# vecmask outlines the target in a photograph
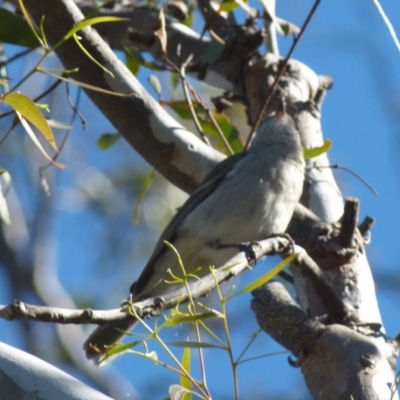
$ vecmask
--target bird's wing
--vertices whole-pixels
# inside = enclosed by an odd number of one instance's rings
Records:
[[[131,292],[136,296],[140,296],[143,290],[153,273],[155,264],[167,249],[164,241],[173,242],[176,238],[178,227],[185,218],[200,204],[214,192],[214,191],[221,183],[232,169],[245,158],[248,153],[244,152],[229,157],[218,164],[205,178],[199,187],[178,210],[173,218],[162,233],[149,260],[137,281],[131,286]]]

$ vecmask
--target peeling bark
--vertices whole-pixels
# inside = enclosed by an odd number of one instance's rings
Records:
[[[276,340],[298,357],[297,365],[301,367],[312,396],[316,399],[389,399],[391,394],[389,386],[394,382],[394,362],[397,355],[397,344],[385,336],[374,290],[374,286],[364,247],[363,238],[357,228],[357,205],[348,200],[345,207],[341,194],[334,179],[327,154],[308,160],[306,183],[300,205],[296,209],[288,231],[297,244],[305,248],[312,260],[307,267],[296,264],[291,267],[300,308],[277,283],[268,283],[263,294],[256,292],[253,307],[260,325]],[[151,164],[170,181],[188,192],[192,192],[210,169],[225,157],[181,126],[154,101],[92,28],[88,28],[80,33],[82,44],[92,56],[114,74],[113,78],[93,64],[71,39],[55,51],[66,69],[80,68],[74,79],[126,96],[112,96],[94,91],[86,90],[89,97],[133,147]],[[275,77],[282,57],[271,53],[261,56],[256,49],[264,33],[255,31],[253,25],[239,27],[231,17],[215,16],[210,2],[200,2],[206,21],[226,43],[225,51],[210,65],[201,65],[201,55],[210,47],[210,42],[172,19],[167,19],[168,46],[167,53],[169,59],[179,66],[192,53],[194,62],[187,68],[207,81],[229,90],[246,104],[249,122],[254,123]],[[300,61],[290,60],[288,67],[278,84],[278,88],[269,106],[269,110],[274,109],[277,96],[286,96],[288,109],[296,124],[304,147],[319,147],[323,142],[321,119],[321,104],[326,91],[332,84],[329,78],[318,75]],[[130,15],[131,23],[106,24],[98,29],[114,48],[121,48],[121,44],[128,43],[150,52],[160,63],[166,60],[154,35],[158,22],[157,12],[134,9],[101,11],[113,15]],[[25,5],[37,24],[44,15],[44,28],[50,44],[55,44],[83,16],[71,0],[24,0]],[[87,6],[80,2],[83,9],[88,12]]]

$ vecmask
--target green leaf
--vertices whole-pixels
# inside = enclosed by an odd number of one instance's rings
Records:
[[[277,31],[281,34],[285,36],[287,36],[291,34],[297,34],[300,32],[300,28],[293,24],[285,20],[275,17],[276,27]]]
[[[8,103],[14,110],[19,112],[24,118],[35,126],[45,137],[49,143],[53,148],[57,150],[56,144],[54,138],[52,131],[46,119],[42,113],[39,108],[29,97],[24,94],[20,93],[11,93],[4,96],[4,101]]]
[[[103,150],[107,149],[113,145],[120,139],[121,135],[122,134],[116,133],[117,134],[105,133],[107,134],[103,134],[98,140],[97,144],[100,149]]]
[[[235,154],[243,151],[243,145],[240,139],[239,133],[235,126],[233,125],[228,116],[223,113],[213,112],[214,119],[226,138]],[[218,148],[225,149],[225,145],[213,122],[204,118],[204,109],[200,104],[195,102],[193,106],[195,112],[198,117],[199,121],[204,133],[216,139]],[[185,120],[192,120],[192,115],[190,111],[190,108],[186,100],[180,100],[168,101],[162,100],[159,104],[170,107],[181,118]]]
[[[23,127],[31,139],[39,150],[45,157],[48,161],[54,165],[59,168],[64,168],[66,167],[62,164],[57,162],[47,154],[43,147],[37,138],[31,127],[28,123],[26,119],[23,117],[19,111],[16,111],[16,114],[20,121]]]
[[[110,75],[110,76],[114,78],[114,76],[112,72],[105,67],[91,55],[81,43],[80,39],[79,38],[75,33],[73,36],[73,38],[74,40],[77,45],[86,56],[95,64],[106,73]]]
[[[219,12],[231,12],[236,9],[240,5],[235,1],[237,0],[223,0],[220,5],[219,10]]]
[[[173,316],[168,317],[168,319],[164,322],[163,326],[169,327],[177,325],[188,322],[192,322],[200,320],[202,320],[210,318],[220,318],[220,315],[217,314],[213,312],[207,312],[203,313],[194,315],[186,314],[180,314]]]
[[[253,291],[254,290],[268,282],[272,279],[288,265],[296,259],[297,259],[299,253],[294,253],[282,261],[276,266],[256,280],[242,289],[235,294],[240,294]]]
[[[178,73],[174,72],[172,72],[171,75],[171,80],[172,88],[175,89],[176,89],[178,85],[180,80],[179,75]]]
[[[99,360],[99,364],[105,365],[106,364],[114,359],[119,356],[128,352],[133,348],[138,345],[142,343],[144,341],[134,341],[124,344],[120,344],[112,345],[109,349],[108,347],[107,352],[102,355],[101,356]]]
[[[194,9],[195,9],[192,4],[188,9],[188,14],[187,18],[183,21],[182,22],[183,25],[190,27],[192,27],[194,20]]]
[[[22,17],[15,14],[15,13],[3,8],[0,8],[0,42],[8,43],[21,46],[30,47],[34,48],[40,45],[39,41],[30,28],[26,20]]]
[[[237,129],[226,115],[221,113],[214,113],[214,117],[219,127],[224,134],[232,149],[234,153],[238,153],[243,151],[243,145],[240,139],[239,131]],[[206,120],[205,121],[203,117],[199,117],[200,124],[205,134],[214,138],[217,139],[217,144],[219,149],[225,149],[225,145],[220,135],[214,125],[212,121]]]
[[[189,347],[185,347],[183,351],[181,362],[182,365],[185,371],[189,374],[190,374],[191,366],[191,356],[190,349]],[[190,390],[191,386],[191,382],[190,380],[187,376],[181,375],[180,380],[180,385],[185,388],[189,390]],[[185,396],[185,399],[189,400],[192,398],[191,395],[187,395],[189,396]]]
[[[310,159],[318,156],[329,151],[331,149],[332,145],[332,141],[329,139],[324,139],[324,141],[323,145],[318,147],[312,148],[303,148],[304,156],[305,159]]]
[[[159,80],[157,76],[153,75],[150,75],[148,78],[148,80],[150,84],[156,92],[159,98],[161,95],[161,85]]]
[[[146,61],[139,50],[135,47],[131,46],[124,46],[124,49],[126,57],[126,62],[128,67],[132,73],[136,75],[139,69],[139,65],[151,70],[158,71],[164,71],[167,69],[160,64],[155,63],[151,61]]]
[[[190,111],[190,108],[186,100],[166,101],[164,99],[160,104],[164,106],[168,106],[169,107],[181,118],[185,120],[190,120],[192,119],[192,115]],[[198,103],[193,103],[193,107],[195,111],[202,110],[202,109]]]
[[[129,19],[128,18],[124,18],[108,16],[98,16],[100,17],[95,17],[87,19],[85,19],[79,22],[76,26],[72,28],[64,35],[63,39],[66,40],[73,36],[73,35],[87,27],[97,24],[102,23],[110,22],[114,22],[129,21]]]
[[[128,68],[132,73],[132,74],[136,76],[140,69],[140,62],[137,57],[137,56],[132,49],[125,45],[124,49],[126,60],[126,65]],[[138,52],[140,56],[140,54],[138,51],[137,54]]]
[[[44,110],[48,112],[50,112],[50,109],[48,104],[44,103],[35,103],[38,108]]]
[[[155,71],[164,71],[167,69],[161,65],[151,61],[145,61],[142,65],[148,69]]]
[[[23,0],[18,0],[18,3],[21,11],[24,16],[27,23],[31,31],[36,38],[37,40],[44,49],[47,49],[47,44],[46,40],[40,37],[39,33],[36,29],[25,7],[23,3]]]
[[[138,224],[141,213],[141,209],[145,196],[150,188],[154,180],[155,173],[155,169],[151,169],[146,175],[144,178],[135,209],[134,213],[133,224],[136,225]]]

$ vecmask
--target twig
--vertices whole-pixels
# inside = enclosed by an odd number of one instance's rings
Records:
[[[179,74],[182,84],[184,95],[189,107],[191,113],[192,119],[199,134],[202,139],[207,145],[212,146],[209,140],[205,134],[198,119],[192,103],[191,97],[188,90],[188,86],[185,74],[186,66],[189,64],[193,57],[192,53],[188,58],[182,65],[180,69],[171,62],[172,61],[166,60],[169,64],[174,66]]]
[[[0,307],[0,318],[8,320],[22,319],[65,324],[102,324],[113,321],[131,320],[133,317],[125,309],[103,310],[79,309],[75,310],[31,305],[26,304],[16,300],[11,304]],[[216,287],[216,285],[228,280],[233,277],[248,269],[248,261],[244,253],[241,252],[236,255],[223,266],[214,271],[214,274],[210,274],[204,277],[200,280],[190,282],[190,291],[192,298],[196,298],[206,295]],[[160,314],[163,310],[171,308],[187,300],[188,296],[187,289],[183,287],[160,298],[152,298],[141,301],[134,304],[136,312],[142,319],[152,317]],[[253,249],[257,259],[269,254],[281,253],[291,247],[291,243],[287,239],[280,237],[274,237],[259,242]]]
[[[208,116],[212,122],[219,135],[227,149],[230,154],[233,156],[234,152],[228,141],[225,136],[214,117],[214,116],[209,108],[204,102],[192,86],[188,83],[187,83],[190,90],[193,96],[194,96],[196,100],[202,107],[206,112]]]
[[[41,94],[32,100],[35,102],[37,102],[40,100],[45,96],[51,92],[56,89],[56,87],[63,81],[57,80],[47,89]],[[15,127],[19,125],[20,121],[18,118],[15,118],[12,125],[8,131],[6,133],[0,140],[0,146],[3,144]],[[11,115],[15,114],[15,110],[11,110],[11,111],[4,113],[0,115],[0,119]]]
[[[20,52],[9,58],[5,61],[0,62],[0,68],[13,62],[26,55],[35,50],[35,48],[29,48],[25,50]]]
[[[54,90],[62,81],[60,80],[56,80],[51,86],[38,96],[32,100],[35,102],[37,102],[39,101],[45,96]],[[0,119],[6,117],[10,115],[15,114],[15,111],[13,110],[8,112],[7,112],[0,115]]]
[[[383,9],[378,0],[372,0],[381,16],[388,29],[391,36],[398,50],[399,52],[400,50],[400,43],[398,39],[395,31],[389,19]]]
[[[263,116],[269,104],[278,82],[280,78],[286,70],[288,62],[292,54],[301,38],[320,2],[320,0],[316,0],[307,17],[299,33],[295,38],[291,47],[285,59],[280,63],[278,71],[274,81],[270,88],[268,92],[267,97],[259,113],[255,123],[249,135],[245,148],[248,149],[255,137],[255,133],[263,118]]]
[[[211,111],[187,80],[186,77],[185,72],[187,65],[192,61],[192,55],[190,55],[188,59],[183,63],[180,69],[173,63],[170,60],[166,59],[166,62],[178,73],[181,80],[184,94],[186,100],[189,106],[193,121],[197,130],[198,130],[199,134],[205,143],[211,146],[211,145],[201,126],[193,106],[189,92],[189,89],[198,104],[202,107],[209,117],[225,145],[229,153],[233,155],[234,153],[231,147],[224,134],[220,128]]]
[[[78,116],[81,121],[82,127],[85,131],[87,128],[87,122],[85,118],[83,116],[78,110],[81,97],[82,90],[79,86],[77,89],[77,93],[76,100],[75,99],[76,104],[74,104],[71,98],[69,86],[69,82],[66,82],[66,89],[68,102],[70,106],[74,113],[73,117],[70,124],[72,124],[75,118],[75,116]]]
[[[58,148],[59,151],[55,153],[52,158],[53,162],[56,161],[61,154],[64,147],[70,135],[76,116],[80,117],[84,130],[86,126],[86,121],[84,117],[79,113],[78,109],[81,97],[81,90],[78,86],[76,100],[76,105],[74,105],[70,96],[69,89],[69,85],[67,81],[66,88],[68,101],[73,111],[73,114],[69,122],[70,128],[67,129],[61,143]],[[48,195],[50,194],[48,186],[45,178],[43,172],[49,167],[53,165],[50,161],[49,163],[39,168],[39,175],[41,179],[42,185]]]
[[[323,166],[316,166],[308,167],[305,169],[310,169],[315,168],[319,169],[323,168],[340,169],[345,171],[349,173],[358,179],[365,185],[366,185],[368,189],[370,189],[373,194],[378,197],[378,192],[374,189],[372,185],[367,182],[366,180],[356,173],[350,169],[342,166],[337,165],[339,164],[333,164],[335,165]]]

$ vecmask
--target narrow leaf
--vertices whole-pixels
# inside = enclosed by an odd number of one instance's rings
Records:
[[[74,34],[73,37],[74,40],[77,45],[86,56],[95,64],[106,73],[110,75],[110,76],[114,78],[114,77],[113,73],[106,68],[89,53],[86,49],[81,43],[80,40],[76,34]]]
[[[223,0],[220,5],[218,12],[231,12],[236,9],[239,5],[237,1],[233,0]]]
[[[13,109],[21,114],[23,118],[27,120],[35,126],[45,137],[53,148],[57,150],[56,144],[54,138],[52,131],[46,119],[42,113],[39,108],[29,97],[24,94],[20,93],[11,93],[4,96],[4,101],[8,103]]]
[[[300,32],[300,28],[298,27],[294,24],[282,19],[275,17],[276,27],[277,31],[281,34],[285,36],[287,36],[291,34],[297,34]]]
[[[213,112],[214,118],[220,129],[229,143],[234,153],[238,153],[243,151],[243,144],[241,143],[239,131],[237,129],[233,124],[227,115],[220,113]],[[212,121],[203,119],[200,115],[199,117],[200,124],[205,134],[214,138],[217,140],[219,149],[226,149],[224,142]]]
[[[100,149],[103,150],[107,149],[113,145],[120,139],[121,135],[121,134],[118,133],[116,134],[105,133],[107,134],[103,134],[98,140],[97,144]]]
[[[272,279],[288,265],[296,259],[297,259],[299,253],[294,253],[280,262],[279,264],[263,275],[239,291],[237,294],[240,294],[253,291],[254,290],[268,282]]]
[[[171,74],[171,81],[172,87],[174,90],[177,89],[180,79],[179,75],[177,74],[179,73],[173,72]]]
[[[49,162],[61,169],[65,168],[65,166],[55,161],[48,155],[35,135],[32,129],[28,123],[18,111],[16,111],[16,113],[22,125],[29,136],[37,147],[42,153]]]
[[[32,31],[26,19],[4,8],[0,8],[0,42],[8,43],[16,45],[30,47],[34,48],[39,46],[39,42],[37,38]]]
[[[186,120],[190,120],[192,119],[192,115],[190,111],[190,108],[186,100],[166,101],[165,102],[164,100],[160,102],[161,105],[170,107],[179,117]],[[201,109],[200,105],[197,102],[193,103],[193,107],[195,111]]]
[[[129,19],[127,18],[123,18],[108,16],[100,16],[82,20],[74,27],[70,29],[64,37],[63,39],[66,40],[70,38],[73,35],[85,28],[96,24],[110,22],[114,22],[129,21]]]
[[[87,89],[115,96],[126,97],[135,96],[135,93],[120,93],[109,90],[104,89],[79,81],[75,79],[74,80],[55,74],[51,72],[47,69],[40,69],[40,72],[45,73],[45,74],[55,78],[83,88],[87,88]]]
[[[157,76],[154,75],[150,75],[148,78],[148,80],[150,84],[156,92],[159,97],[161,96],[161,85],[159,80]]]
[[[126,61],[128,68],[136,75],[139,69],[139,65],[153,71],[166,71],[166,67],[161,64],[151,61],[146,61],[142,55],[139,50],[134,47],[129,46],[125,46],[124,48],[126,56],[127,56]]]
[[[39,34],[35,28],[33,22],[32,22],[28,13],[24,5],[22,0],[19,0],[19,6],[32,32],[35,36],[43,48],[46,48],[45,43],[39,35]]]
[[[219,315],[213,312],[207,312],[203,313],[194,315],[187,314],[183,314],[169,317],[165,322],[163,325],[167,327],[178,325],[183,323],[190,322],[207,319],[212,318],[220,317]]]
[[[106,350],[108,351],[102,355],[101,356],[99,362],[103,365],[104,365],[108,363],[117,357],[128,352],[133,348],[138,345],[142,343],[142,341],[134,341],[124,344],[120,344],[114,345]]]
[[[194,7],[193,5],[189,7],[188,14],[187,18],[183,21],[182,22],[183,25],[190,27],[192,27],[194,20]]]
[[[131,72],[132,74],[136,76],[139,71],[141,62],[140,62],[136,53],[140,54],[139,55],[139,57],[141,57],[140,53],[138,51],[136,52],[132,51],[131,47],[125,46],[124,45],[125,61],[126,65]]]
[[[189,374],[190,374],[191,366],[191,357],[190,348],[186,346],[183,350],[182,358],[181,363],[185,371]],[[191,386],[191,382],[189,378],[187,376],[181,375],[180,382],[181,386],[189,390],[190,390]],[[192,399],[190,395],[186,397],[188,400]]]
[[[155,170],[151,169],[146,175],[143,181],[134,213],[133,224],[136,225],[138,224],[141,213],[141,210],[144,199],[153,182],[155,174]]]
[[[306,148],[303,148],[304,156],[305,159],[310,159],[318,156],[329,151],[331,149],[332,145],[332,141],[329,139],[324,139],[324,142],[322,146],[316,147],[310,149]]]

